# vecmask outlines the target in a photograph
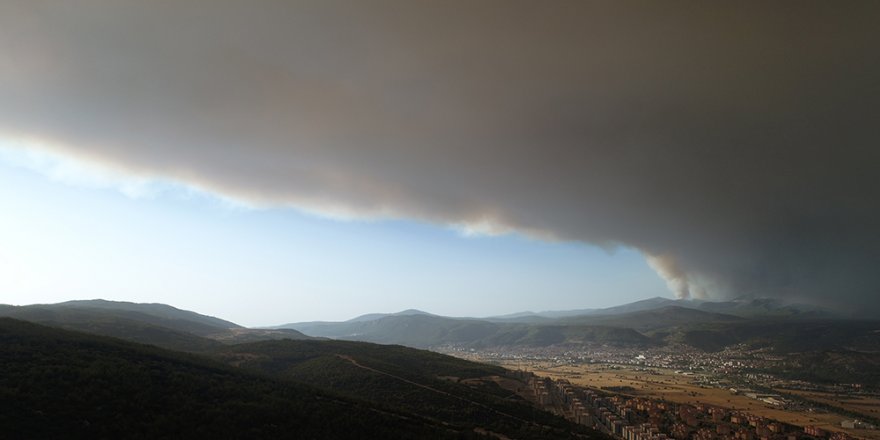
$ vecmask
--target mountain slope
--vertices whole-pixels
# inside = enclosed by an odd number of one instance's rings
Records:
[[[8,317],[60,328],[119,338],[135,342],[154,345],[174,350],[199,352],[213,348],[221,343],[181,330],[181,326],[165,327],[165,322],[143,314],[132,312],[107,311],[98,309],[84,309],[72,307],[32,306],[13,307],[0,305],[0,316]]]
[[[241,326],[232,322],[186,310],[182,310],[169,305],[156,303],[137,303],[117,301],[111,301],[100,299],[93,300],[77,300],[60,303],[53,305],[60,308],[67,307],[123,311],[136,312],[172,321],[182,321],[192,323],[198,323],[213,328],[219,328],[223,329],[232,328],[241,328]]]
[[[807,304],[786,303],[777,299],[765,298],[740,298],[729,301],[713,302],[705,301],[693,305],[701,310],[738,316],[746,318],[767,318],[812,319],[826,319],[841,318],[838,314],[828,309],[819,306]]]
[[[656,297],[647,299],[612,307],[597,309],[590,309],[571,311],[541,312],[540,316],[554,317],[559,318],[588,315],[616,315],[636,312],[656,309],[673,305],[677,305],[681,300],[676,300],[660,297]]]
[[[84,333],[67,331],[0,317],[0,345],[4,354],[0,369],[0,424],[3,436],[14,438],[467,438],[505,437],[530,439],[605,438],[591,430],[534,408],[492,379],[510,374],[501,368],[477,364],[439,354],[398,347],[352,342],[322,341],[266,341],[224,347],[213,355],[237,368],[201,357]]]
[[[745,297],[721,301],[714,301],[695,299],[672,299],[660,297],[655,297],[617,306],[598,309],[563,310],[535,312],[525,312],[485,318],[490,321],[523,322],[536,322],[540,320],[594,316],[620,315],[653,310],[672,306],[748,318],[770,317],[777,318],[820,319],[844,318],[832,310],[816,305],[800,303],[792,303],[770,298],[753,298]]]
[[[421,348],[448,342],[467,342],[493,334],[497,330],[498,324],[478,320],[446,318],[422,313],[411,314],[406,313],[383,315],[375,319],[358,319],[342,322],[336,322],[289,324],[282,327],[296,329],[308,335],[388,344],[398,344]]]
[[[424,316],[447,319],[452,319],[442,317],[418,310],[414,309],[408,309],[403,311],[394,313],[371,313],[358,316],[349,320],[340,322],[318,321],[285,324],[271,327],[277,329],[293,329],[308,335],[335,338],[341,338],[359,333],[363,333],[360,329],[366,323],[376,321],[388,317],[419,316]]]
[[[303,331],[311,331],[313,336],[387,344],[397,344],[418,348],[424,348],[448,345],[457,345],[475,347],[506,346],[544,346],[556,344],[570,344],[603,343],[623,345],[645,345],[654,343],[651,339],[631,329],[602,325],[592,325],[552,321],[548,324],[543,323],[495,322],[476,319],[449,318],[424,314],[388,315],[376,320],[335,323],[324,323],[320,326],[303,327],[295,325]]]
[[[371,321],[383,318],[389,316],[399,316],[418,315],[437,316],[420,310],[414,309],[408,309],[403,311],[394,313],[374,313],[362,315],[354,318],[345,322],[358,322]]]
[[[390,437],[401,438],[453,437],[456,432],[425,419],[341,397],[291,382],[283,382],[238,371],[217,363],[181,354],[107,338],[60,330],[0,317],[0,344],[3,348],[4,362],[0,363],[0,422],[4,436],[15,438],[368,438]]]
[[[816,352],[845,349],[857,351],[874,352],[880,351],[880,338],[876,337],[880,329],[880,321],[820,320],[761,319],[763,320],[744,320],[737,322],[710,322],[685,325],[670,330],[666,336],[667,341],[684,343],[708,351],[716,351],[733,344],[746,344],[753,347],[766,347],[778,352],[792,353],[797,352]]]
[[[523,312],[485,318],[489,321],[530,323],[539,322],[546,322],[550,320],[599,315],[615,315],[655,309],[676,304],[679,301],[660,297],[652,298],[622,305],[605,308],[598,308],[567,310],[549,310],[538,312]]]
[[[672,305],[668,305],[663,307],[619,314],[575,317],[559,320],[560,324],[581,324],[610,326],[622,328],[630,328],[640,331],[647,331],[700,323],[713,323],[740,322],[745,320],[736,316],[714,313]]]
[[[307,383],[352,397],[384,404],[431,419],[445,426],[477,427],[511,438],[571,438],[575,432],[588,436],[598,436],[593,431],[537,409],[515,393],[527,385],[514,374],[500,367],[475,363],[433,352],[398,346],[346,341],[266,341],[227,347],[218,353],[218,358],[235,365],[286,379]]]
[[[58,304],[19,306],[0,306],[0,315],[37,322],[65,324],[93,321],[99,319],[118,319],[141,322],[199,336],[206,336],[225,331],[230,328],[242,328],[237,324],[160,304],[140,304],[99,300],[73,301]]]
[[[223,343],[233,343],[282,338],[295,339],[312,339],[294,330],[269,330],[247,329],[231,322],[161,304],[141,304],[100,300],[84,301],[73,301],[57,304],[21,306],[0,305],[0,316],[10,317],[46,325],[124,339],[130,341],[155,345],[168,349],[197,352],[209,350]]]

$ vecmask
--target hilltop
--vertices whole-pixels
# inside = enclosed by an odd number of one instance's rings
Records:
[[[401,438],[454,437],[453,431],[432,421],[343,397],[301,384],[267,378],[206,359],[112,339],[46,327],[0,317],[0,340],[4,349],[4,362],[0,363],[0,423],[4,428],[4,436],[15,438],[218,438],[239,437],[262,438],[339,438],[392,436]]]
[[[22,306],[0,305],[0,317],[9,317],[71,330],[76,330],[150,344],[174,350],[195,351],[206,351],[224,344],[269,339],[310,339],[314,338],[293,330],[248,329],[232,322],[162,304],[146,304],[101,300],[85,300],[59,303]]]
[[[133,332],[148,324],[118,317],[119,308],[169,311],[164,307],[128,305],[91,308],[79,302],[75,305],[13,308],[14,313],[80,325],[104,333],[108,328],[86,326],[87,315],[111,321],[113,331],[139,339],[158,335],[157,343],[167,343],[167,334],[186,335],[193,341],[204,341],[188,353],[7,318],[0,318],[0,343],[4,350],[4,361],[0,367],[0,423],[11,437],[115,438],[137,436],[144,438],[169,437],[203,438],[232,437],[265,438],[535,438],[604,438],[601,434],[541,410],[517,394],[527,384],[506,369],[406,347],[353,342],[271,337],[255,342],[226,343],[150,323],[149,330],[162,329],[165,333]],[[193,322],[202,322],[200,317],[185,313]],[[285,335],[284,330],[261,330]]]

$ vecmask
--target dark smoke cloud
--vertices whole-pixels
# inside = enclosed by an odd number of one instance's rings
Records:
[[[498,231],[514,230],[542,237],[639,248],[679,295],[721,297],[753,295],[808,299],[876,313],[880,308],[880,147],[880,2],[505,2],[267,1],[4,1],[0,7],[0,129],[7,135],[47,140],[59,151],[143,174],[166,176],[241,199],[363,217],[403,217]]]

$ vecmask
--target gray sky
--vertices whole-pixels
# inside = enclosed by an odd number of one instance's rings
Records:
[[[720,298],[743,295],[778,296],[838,304],[864,311],[880,311],[880,203],[880,2],[757,2],[277,1],[82,1],[4,1],[0,7],[0,130],[6,137],[37,139],[53,151],[109,166],[133,175],[165,177],[250,203],[296,207],[342,217],[412,219],[488,232],[516,231],[536,238],[638,248],[678,295]]]

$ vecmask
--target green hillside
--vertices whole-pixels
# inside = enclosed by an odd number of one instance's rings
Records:
[[[120,301],[111,301],[99,299],[93,300],[77,300],[60,303],[53,306],[60,308],[69,307],[89,309],[99,309],[126,312],[136,312],[171,321],[179,321],[202,324],[206,327],[215,328],[240,328],[241,326],[232,322],[186,310],[182,310],[165,304],[155,303],[136,303]],[[196,331],[191,330],[194,334]]]
[[[506,323],[472,319],[459,319],[420,314],[406,315],[392,315],[366,321],[350,321],[339,323],[307,323],[291,326],[316,336],[389,344],[397,344],[420,348],[425,348],[451,344],[478,347],[505,346],[544,346],[558,344],[606,343],[620,345],[647,345],[655,343],[652,339],[632,329],[607,325],[591,325],[575,322],[554,321],[550,323]]]
[[[88,300],[86,301],[72,301],[55,304],[43,304],[23,306],[0,306],[0,315],[37,322],[77,323],[110,317],[146,323],[200,336],[207,336],[231,328],[241,328],[237,324],[189,311],[185,311],[161,304],[142,304],[101,300]]]
[[[0,436],[10,438],[392,438],[458,437],[458,433],[429,421],[388,408],[347,399],[306,386],[243,372],[206,359],[113,339],[60,330],[0,317],[0,344],[3,354],[0,371]]]
[[[880,350],[880,339],[876,336],[880,328],[880,321],[808,320],[765,319],[759,320],[746,320],[739,322],[726,322],[685,324],[672,329],[665,329],[665,340],[684,343],[708,351],[716,351],[730,345],[743,343],[756,348],[769,347],[778,352],[790,353],[797,352],[817,352],[846,349],[873,352]]]
[[[866,353],[847,350],[828,350],[830,351],[801,353],[788,357],[773,368],[769,368],[767,372],[783,377],[804,380],[821,383],[858,383],[870,385],[880,384],[880,353],[876,352]]]
[[[273,330],[247,329],[231,322],[161,304],[141,304],[100,300],[88,300],[46,305],[14,306],[0,305],[0,315],[60,328],[114,337],[140,343],[150,344],[173,350],[200,352],[211,350],[220,345],[271,339],[313,339],[294,330]]]
[[[306,383],[351,397],[388,405],[432,420],[445,426],[452,426],[469,431],[479,427],[514,438],[540,438],[569,437],[573,432],[588,436],[597,436],[594,432],[548,413],[536,409],[516,394],[525,384],[503,368],[471,362],[427,351],[398,346],[345,341],[268,341],[227,347],[217,354],[220,359],[243,368],[298,382]]]
[[[561,319],[561,323],[569,325],[579,324],[584,325],[598,325],[622,328],[631,328],[642,332],[699,323],[730,323],[743,322],[743,318],[725,314],[709,312],[676,306],[664,306],[659,308],[611,315],[585,316]]]
[[[533,408],[492,380],[508,374],[501,368],[477,364],[434,353],[399,347],[340,341],[267,341],[227,346],[214,350],[213,359],[99,336],[53,328],[7,318],[0,318],[0,348],[3,354],[0,371],[0,438],[484,438],[482,433],[518,438],[602,437],[585,428]]]
[[[713,303],[703,302],[687,303],[669,300],[649,300],[614,308],[615,313],[566,316],[555,319],[544,318],[536,322],[517,322],[513,320],[452,318],[424,314],[384,315],[338,323],[306,323],[288,325],[309,332],[315,336],[426,348],[452,345],[471,348],[506,347],[588,346],[595,344],[623,347],[648,347],[672,343],[685,344],[704,351],[718,351],[735,344],[744,344],[757,348],[767,347],[784,353],[843,349],[866,352],[880,351],[880,340],[876,336],[880,328],[880,320],[812,318],[814,310],[806,310],[804,306],[781,306],[771,301],[729,302],[718,309],[748,311],[761,307],[766,314],[751,318],[701,310],[694,307]]]
[[[18,307],[0,306],[0,316],[8,317],[60,328],[119,338],[135,342],[154,345],[174,350],[189,351],[206,351],[221,344],[185,330],[192,327],[188,323],[179,321],[165,321],[139,312],[92,309],[73,307],[27,306]],[[194,327],[203,328],[197,322]]]

